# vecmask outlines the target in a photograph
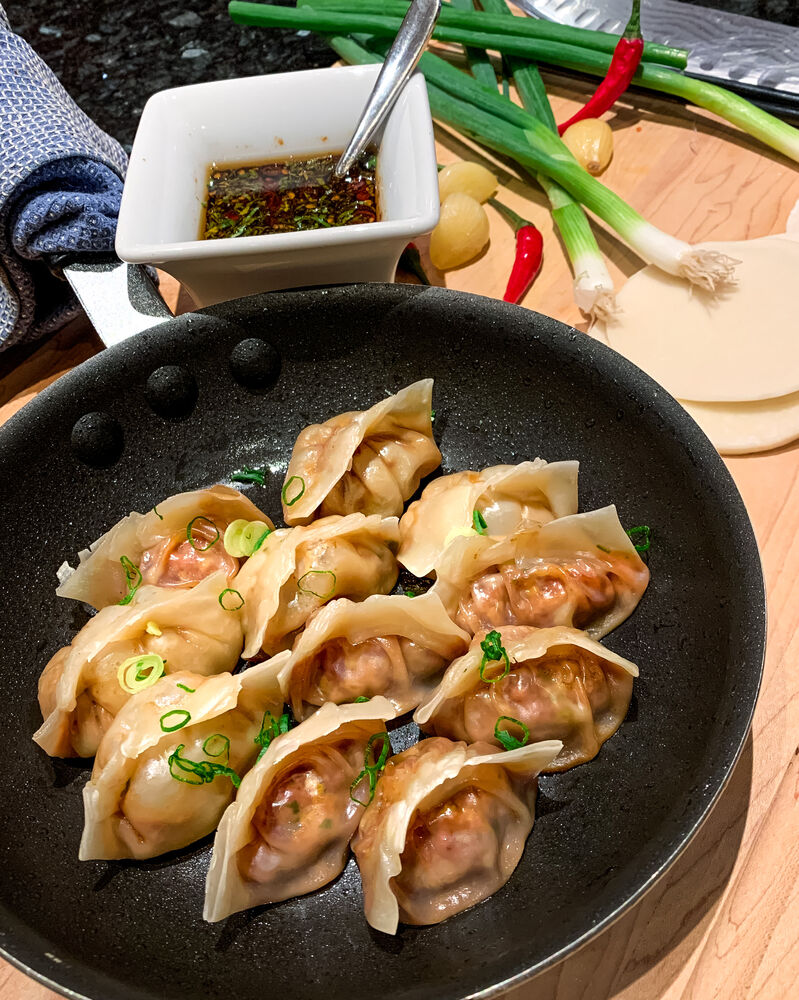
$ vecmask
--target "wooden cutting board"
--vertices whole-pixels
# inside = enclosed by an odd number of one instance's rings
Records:
[[[763,455],[727,461],[751,514],[761,549],[769,598],[769,642],[763,686],[750,738],[734,774],[715,809],[688,849],[656,887],[616,924],[575,955],[508,997],[520,1000],[780,1000],[799,995],[799,601],[793,591],[799,579],[799,447],[788,447]],[[712,117],[648,95],[635,94],[608,116],[614,131],[615,157],[602,179],[656,225],[688,241],[751,238],[784,231],[787,216],[799,196],[799,168]],[[0,354],[0,423],[49,382],[102,347],[86,324],[78,322],[39,348]],[[539,226],[545,237],[544,269],[523,304],[584,329],[585,321],[573,303],[569,269],[540,193],[500,167],[501,199]],[[514,236],[507,224],[491,211],[491,245],[479,261],[444,276],[429,272],[436,284],[501,298],[513,257]],[[56,995],[0,961],[0,1000],[44,1000]],[[618,288],[643,263],[611,234],[600,227],[596,230]],[[546,78],[557,118],[562,121],[589,93],[590,86],[551,74]],[[483,155],[439,129],[439,162]],[[191,305],[171,280],[164,283],[167,300],[182,311]]]

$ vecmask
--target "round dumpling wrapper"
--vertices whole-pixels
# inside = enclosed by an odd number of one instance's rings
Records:
[[[785,396],[799,391],[799,343],[793,324],[795,275],[799,272],[799,241],[783,235],[745,241],[705,243],[701,246],[735,258],[737,283],[716,294],[701,290],[650,265],[631,277],[617,297],[619,311],[613,322],[595,324],[590,332],[640,367],[680,400],[711,402],[753,401]]]
[[[732,455],[760,452],[786,445],[799,438],[799,391],[779,398],[746,402],[712,403],[681,401],[682,405],[700,426],[720,453]]]

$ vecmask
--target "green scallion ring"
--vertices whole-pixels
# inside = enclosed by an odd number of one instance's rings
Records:
[[[203,752],[210,757],[218,757],[224,754],[229,758],[230,740],[225,734],[217,733],[208,737],[202,744]]]
[[[337,579],[336,574],[329,570],[310,570],[304,574],[298,581],[297,586],[300,591],[317,597],[322,600],[327,600],[333,596],[335,592]],[[332,581],[329,591],[324,593],[320,593],[308,586],[303,586],[303,581],[314,576],[321,576],[331,577]]]
[[[637,552],[641,553],[649,550],[651,546],[651,528],[647,525],[641,525],[625,530],[630,538]],[[640,543],[635,540],[639,535],[641,539]]]
[[[146,654],[139,656],[133,656],[123,661],[118,668],[117,676],[120,687],[129,694],[134,694],[151,686],[163,675],[165,667],[164,660],[156,654]]]
[[[495,683],[499,681],[509,673],[510,665],[508,654],[501,642],[501,634],[495,630],[491,630],[480,644],[483,654],[479,670],[480,680],[486,683]],[[502,673],[493,677],[486,676],[485,671],[489,664],[504,661],[504,668]]]
[[[282,501],[285,506],[290,507],[294,505],[304,494],[306,487],[304,479],[300,476],[293,475],[285,484],[282,489],[281,494]],[[294,482],[299,482],[299,490],[290,500],[288,497],[289,490]]]
[[[365,807],[370,804],[374,796],[377,780],[377,774],[373,769],[364,768],[352,783],[350,787],[350,796],[351,800]],[[369,788],[369,795],[366,801],[359,799],[354,793],[359,784],[364,778],[368,778]]]
[[[206,551],[215,545],[220,537],[220,533],[214,522],[209,518],[203,515],[198,515],[191,520],[187,525],[186,534],[188,540],[193,549],[200,552]],[[195,544],[195,539],[193,533],[193,527],[197,521],[205,522],[213,528],[216,536],[205,546]]]
[[[118,602],[120,606],[128,605],[132,600],[135,594],[142,582],[142,575],[139,568],[126,555],[120,556],[120,562],[123,567],[128,588],[127,594]]]
[[[227,611],[236,611],[243,607],[245,602],[243,596],[236,590],[231,588],[227,588],[221,592],[218,599],[220,606]],[[235,604],[226,603],[225,598],[228,594],[235,595],[234,599],[238,599],[239,603]]]
[[[207,779],[205,771],[200,764],[189,759],[181,757],[181,753],[185,748],[184,744],[178,746],[172,754],[167,758],[170,774],[173,779],[192,785],[203,785]],[[176,773],[175,769],[183,773]]]
[[[159,721],[162,732],[169,733],[179,730],[188,724],[191,720],[191,714],[187,711],[183,709],[176,709],[168,712],[161,716]],[[176,717],[177,721],[173,724],[166,722],[171,717]]]
[[[384,731],[373,734],[367,742],[364,754],[364,766],[365,770],[379,772],[384,768],[388,755],[390,747],[390,740],[387,732]],[[374,751],[373,747],[377,740],[382,740],[382,747],[377,759],[374,758]],[[372,758],[372,763],[369,763],[370,753]]]
[[[196,689],[191,688],[181,683],[176,683],[176,687],[181,689],[189,693],[195,693]]]
[[[524,746],[529,742],[530,736],[529,728],[521,721],[512,717],[502,716],[497,719],[494,730],[494,736],[506,750],[511,750],[520,748]],[[519,727],[522,731],[522,739],[520,740],[507,731],[500,728],[502,722]]]
[[[232,556],[238,558],[251,556],[256,549],[272,531],[265,522],[259,520],[251,521],[241,518],[235,520],[229,524],[224,533],[223,545],[227,553]]]
[[[483,515],[479,510],[475,509],[474,508],[472,517],[474,530],[481,535],[485,535],[487,530],[487,524]]]

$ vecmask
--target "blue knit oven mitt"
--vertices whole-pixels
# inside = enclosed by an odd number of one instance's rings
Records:
[[[80,311],[67,283],[52,268],[62,254],[112,251],[127,158],[120,145],[97,127],[70,98],[53,73],[23,39],[11,31],[6,14],[0,6],[0,349],[38,338],[57,329]]]

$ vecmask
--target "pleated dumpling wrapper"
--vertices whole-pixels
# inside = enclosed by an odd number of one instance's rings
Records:
[[[161,502],[146,514],[130,513],[79,555],[80,563],[73,572],[66,562],[59,570],[58,596],[82,601],[98,609],[126,600],[137,585],[150,585],[168,588],[190,588],[213,573],[223,571],[230,582],[238,570],[240,561],[226,551],[223,541],[226,528],[235,520],[260,521],[270,530],[274,527],[272,521],[238,490],[223,485],[176,495]]]
[[[359,697],[386,696],[399,714],[410,710],[434,690],[446,667],[469,647],[470,636],[451,622],[439,598],[430,593],[411,598],[404,595],[373,595],[358,604],[345,599],[333,601],[314,615],[295,642],[291,655],[279,675],[285,700],[291,705],[295,719],[305,719],[326,702],[342,703],[353,702]]]
[[[104,733],[138,685],[151,676],[152,669],[169,674],[184,670],[207,676],[235,669],[244,643],[240,613],[224,609],[219,597],[227,583],[223,573],[216,573],[189,591],[147,586],[140,588],[130,605],[105,607],[89,620],[70,645],[59,650],[47,664],[39,680],[38,698],[44,721],[32,738],[52,757],[94,756]],[[142,668],[147,677],[137,678],[136,658],[146,657],[149,665]],[[132,669],[125,671],[126,660]]]
[[[315,518],[333,514],[345,515],[356,512],[386,516],[400,516],[404,503],[417,489],[421,479],[440,465],[441,454],[433,438],[431,412],[433,379],[424,379],[377,403],[368,410],[343,413],[324,422],[306,427],[297,437],[287,471],[283,491],[283,516],[288,525],[306,524]]]
[[[558,739],[564,744],[560,755],[545,768],[549,771],[561,771],[594,758],[603,743],[619,729],[629,707],[638,666],[602,647],[579,630],[563,627],[540,629],[524,626],[507,626],[488,634],[476,636],[468,652],[451,664],[433,695],[419,707],[413,718],[424,732],[459,740],[511,746],[523,740]]]
[[[516,465],[501,465],[478,471],[467,470],[438,478],[427,485],[420,499],[411,504],[400,520],[400,545],[397,560],[416,576],[423,577],[431,573],[447,545],[454,537],[478,534],[477,526],[487,535],[501,537],[578,511],[578,461],[548,463],[539,458]]]
[[[559,741],[549,741],[502,752],[485,743],[465,744],[431,737],[390,759],[377,784],[375,795],[364,814],[352,844],[363,883],[366,919],[374,929],[394,935],[400,922],[419,925],[439,923],[489,897],[507,882],[519,861],[533,824],[538,773],[556,757],[562,746]]]
[[[457,624],[472,634],[511,624],[543,626],[566,625],[585,629],[592,638],[601,638],[626,619],[636,607],[649,582],[649,571],[618,519],[615,506],[563,517],[496,541],[487,535],[457,538],[450,543],[436,567],[437,580],[433,588]]]
[[[207,878],[204,919],[214,922],[247,908],[308,893],[329,883],[344,870],[349,842],[363,814],[374,779],[366,769],[391,751],[384,723],[394,717],[395,709],[385,698],[375,698],[368,702],[339,706],[327,703],[313,716],[271,742],[267,750],[244,779],[234,801],[220,821]]]
[[[122,708],[100,743],[90,782],[83,789],[85,820],[79,859],[149,859],[187,846],[212,832],[235,794],[235,787],[255,762],[260,746],[257,741],[264,722],[280,716],[283,704],[274,668],[263,662],[241,673],[206,677],[186,671],[159,678],[155,684],[133,696]]]
[[[244,658],[252,658],[262,650],[270,656],[290,647],[296,634],[305,624],[309,616],[328,601],[342,596],[359,601],[374,593],[389,593],[399,576],[395,553],[398,540],[398,521],[396,517],[385,518],[353,514],[346,517],[330,516],[305,527],[278,530],[270,534],[244,565],[235,580],[235,587],[244,603],[242,609],[245,637]]]

